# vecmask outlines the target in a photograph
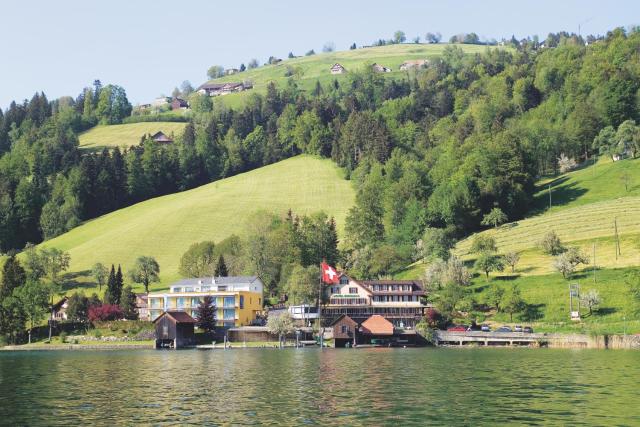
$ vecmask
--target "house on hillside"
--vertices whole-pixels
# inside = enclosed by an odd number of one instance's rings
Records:
[[[330,69],[331,74],[335,75],[338,74],[345,74],[347,71],[341,64],[337,63],[335,63]]]
[[[420,59],[416,60],[407,60],[402,63],[399,68],[400,70],[404,71],[412,69],[416,69],[423,68],[428,65],[428,60],[424,59]]]
[[[387,73],[392,71],[392,69],[381,65],[376,63],[373,63],[371,67],[374,72],[379,73]]]
[[[184,110],[189,108],[189,105],[187,101],[176,97],[172,99],[171,104],[171,109],[173,110],[177,110],[181,109]]]
[[[169,137],[161,131],[159,131],[150,137],[155,142],[162,144],[168,144],[173,143],[173,139]]]
[[[194,331],[196,320],[184,311],[166,311],[154,320],[155,332],[155,348],[178,348],[192,346],[196,344]]]
[[[232,75],[237,73],[240,72],[239,69],[233,68],[229,68],[231,69],[225,69],[225,72],[224,70],[225,75]]]
[[[68,305],[68,297],[64,296],[61,300],[54,304],[52,311],[53,311],[53,319],[57,321],[64,321],[68,319],[67,313]]]
[[[206,83],[199,87],[197,90],[198,93],[210,96],[217,96],[224,95],[236,92],[239,92],[253,88],[253,84],[247,80],[243,82],[215,83]]]
[[[138,314],[140,320],[149,320],[149,315],[147,297],[147,293],[136,293],[136,307]]]

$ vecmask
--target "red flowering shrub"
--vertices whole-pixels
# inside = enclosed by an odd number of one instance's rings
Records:
[[[437,327],[442,321],[443,320],[441,315],[436,309],[432,308],[428,308],[426,311],[425,318],[429,326],[433,327]]]
[[[123,313],[121,309],[118,305],[104,304],[101,305],[91,306],[88,311],[88,318],[90,322],[101,321],[109,321],[118,320],[123,318]]]

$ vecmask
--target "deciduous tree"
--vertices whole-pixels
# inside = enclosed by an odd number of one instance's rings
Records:
[[[133,269],[129,271],[129,276],[133,282],[143,284],[146,293],[149,293],[149,284],[153,282],[158,282],[159,280],[160,267],[157,261],[152,256],[140,256],[135,261]]]

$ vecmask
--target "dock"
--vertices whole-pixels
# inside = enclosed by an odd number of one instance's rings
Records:
[[[515,332],[492,332],[470,331],[461,332],[445,331],[437,331],[435,338],[435,344],[439,346],[454,345],[458,346],[471,345],[498,346],[520,346],[541,345],[549,340],[548,334]]]

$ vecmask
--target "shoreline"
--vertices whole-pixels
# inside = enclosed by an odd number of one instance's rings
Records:
[[[463,344],[437,344],[424,347],[440,348],[541,348],[564,349],[590,349],[613,350],[640,350],[640,335],[601,335],[567,334],[554,333],[556,334],[545,334],[543,338],[527,345],[485,345],[478,342],[467,341]],[[71,351],[104,350],[108,351],[119,350],[150,350],[155,349],[154,343],[125,343],[121,344],[37,344],[11,345],[0,347],[0,351]],[[245,345],[241,342],[232,342],[229,350],[258,349],[275,349],[270,343],[263,345]],[[194,346],[187,349],[200,350],[226,350],[221,346]],[[285,348],[295,348],[295,345],[285,345]],[[363,346],[355,348],[366,348]]]

